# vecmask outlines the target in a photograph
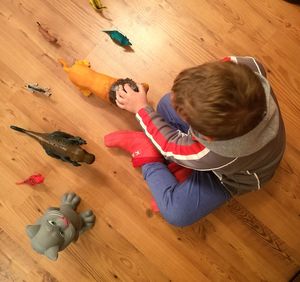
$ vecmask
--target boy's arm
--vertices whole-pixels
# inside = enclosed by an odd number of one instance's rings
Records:
[[[196,170],[214,170],[225,166],[233,162],[235,159],[220,156],[212,152],[206,147],[194,139],[190,134],[186,134],[176,129],[163,120],[160,114],[154,111],[152,107],[148,106],[141,109],[137,112],[136,117],[145,133],[162,155],[167,159],[175,162],[183,166]]]
[[[190,134],[186,134],[176,129],[166,122],[164,120],[159,113],[155,112],[152,107],[148,106],[145,92],[140,85],[138,93],[134,91],[127,85],[125,85],[124,90],[119,89],[116,94],[116,103],[120,108],[125,109],[136,114],[138,120],[145,133],[154,145],[165,158],[183,166],[196,170],[213,170],[227,165],[234,161],[230,158],[223,157],[215,154],[199,142],[195,141]]]

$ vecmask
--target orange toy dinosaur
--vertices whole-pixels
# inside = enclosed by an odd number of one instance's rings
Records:
[[[105,101],[114,103],[115,105],[116,91],[119,85],[129,84],[133,90],[138,91],[136,83],[132,80],[128,78],[124,79],[120,79],[116,78],[100,73],[96,72],[90,68],[90,63],[86,60],[79,60],[74,63],[71,67],[68,67],[66,62],[62,59],[57,60],[60,62],[64,69],[68,74],[70,81],[78,87],[81,93],[85,96],[90,96],[92,93],[99,97]],[[149,88],[148,84],[143,83],[146,93]]]

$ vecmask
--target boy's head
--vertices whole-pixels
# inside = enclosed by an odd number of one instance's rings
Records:
[[[218,140],[222,140],[231,139],[243,135],[253,129],[263,118],[266,108],[266,100],[263,86],[258,76],[248,67],[242,64],[236,64],[232,62],[212,62],[184,70],[177,76],[172,87],[173,95],[173,103],[176,110],[191,126],[195,130],[205,136]]]

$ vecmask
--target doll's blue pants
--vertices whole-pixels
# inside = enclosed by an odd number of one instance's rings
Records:
[[[157,162],[146,164],[142,166],[143,175],[160,210],[161,215],[171,224],[178,226],[187,226],[199,220],[230,199],[230,194],[215,175],[211,172],[193,171],[189,177],[184,182],[179,183],[174,176],[169,170],[165,164]],[[157,107],[157,110],[167,122],[177,129],[187,133],[189,125],[182,120],[177,114],[171,104],[170,98],[170,94],[166,94],[160,101]]]

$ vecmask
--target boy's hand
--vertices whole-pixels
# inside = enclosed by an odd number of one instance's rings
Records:
[[[117,106],[128,111],[133,113],[137,113],[140,109],[145,107],[148,105],[146,93],[142,85],[141,84],[137,84],[139,91],[137,92],[132,89],[128,84],[125,84],[124,87],[125,91],[124,91],[122,86],[119,86],[119,88],[116,92],[116,102]]]

